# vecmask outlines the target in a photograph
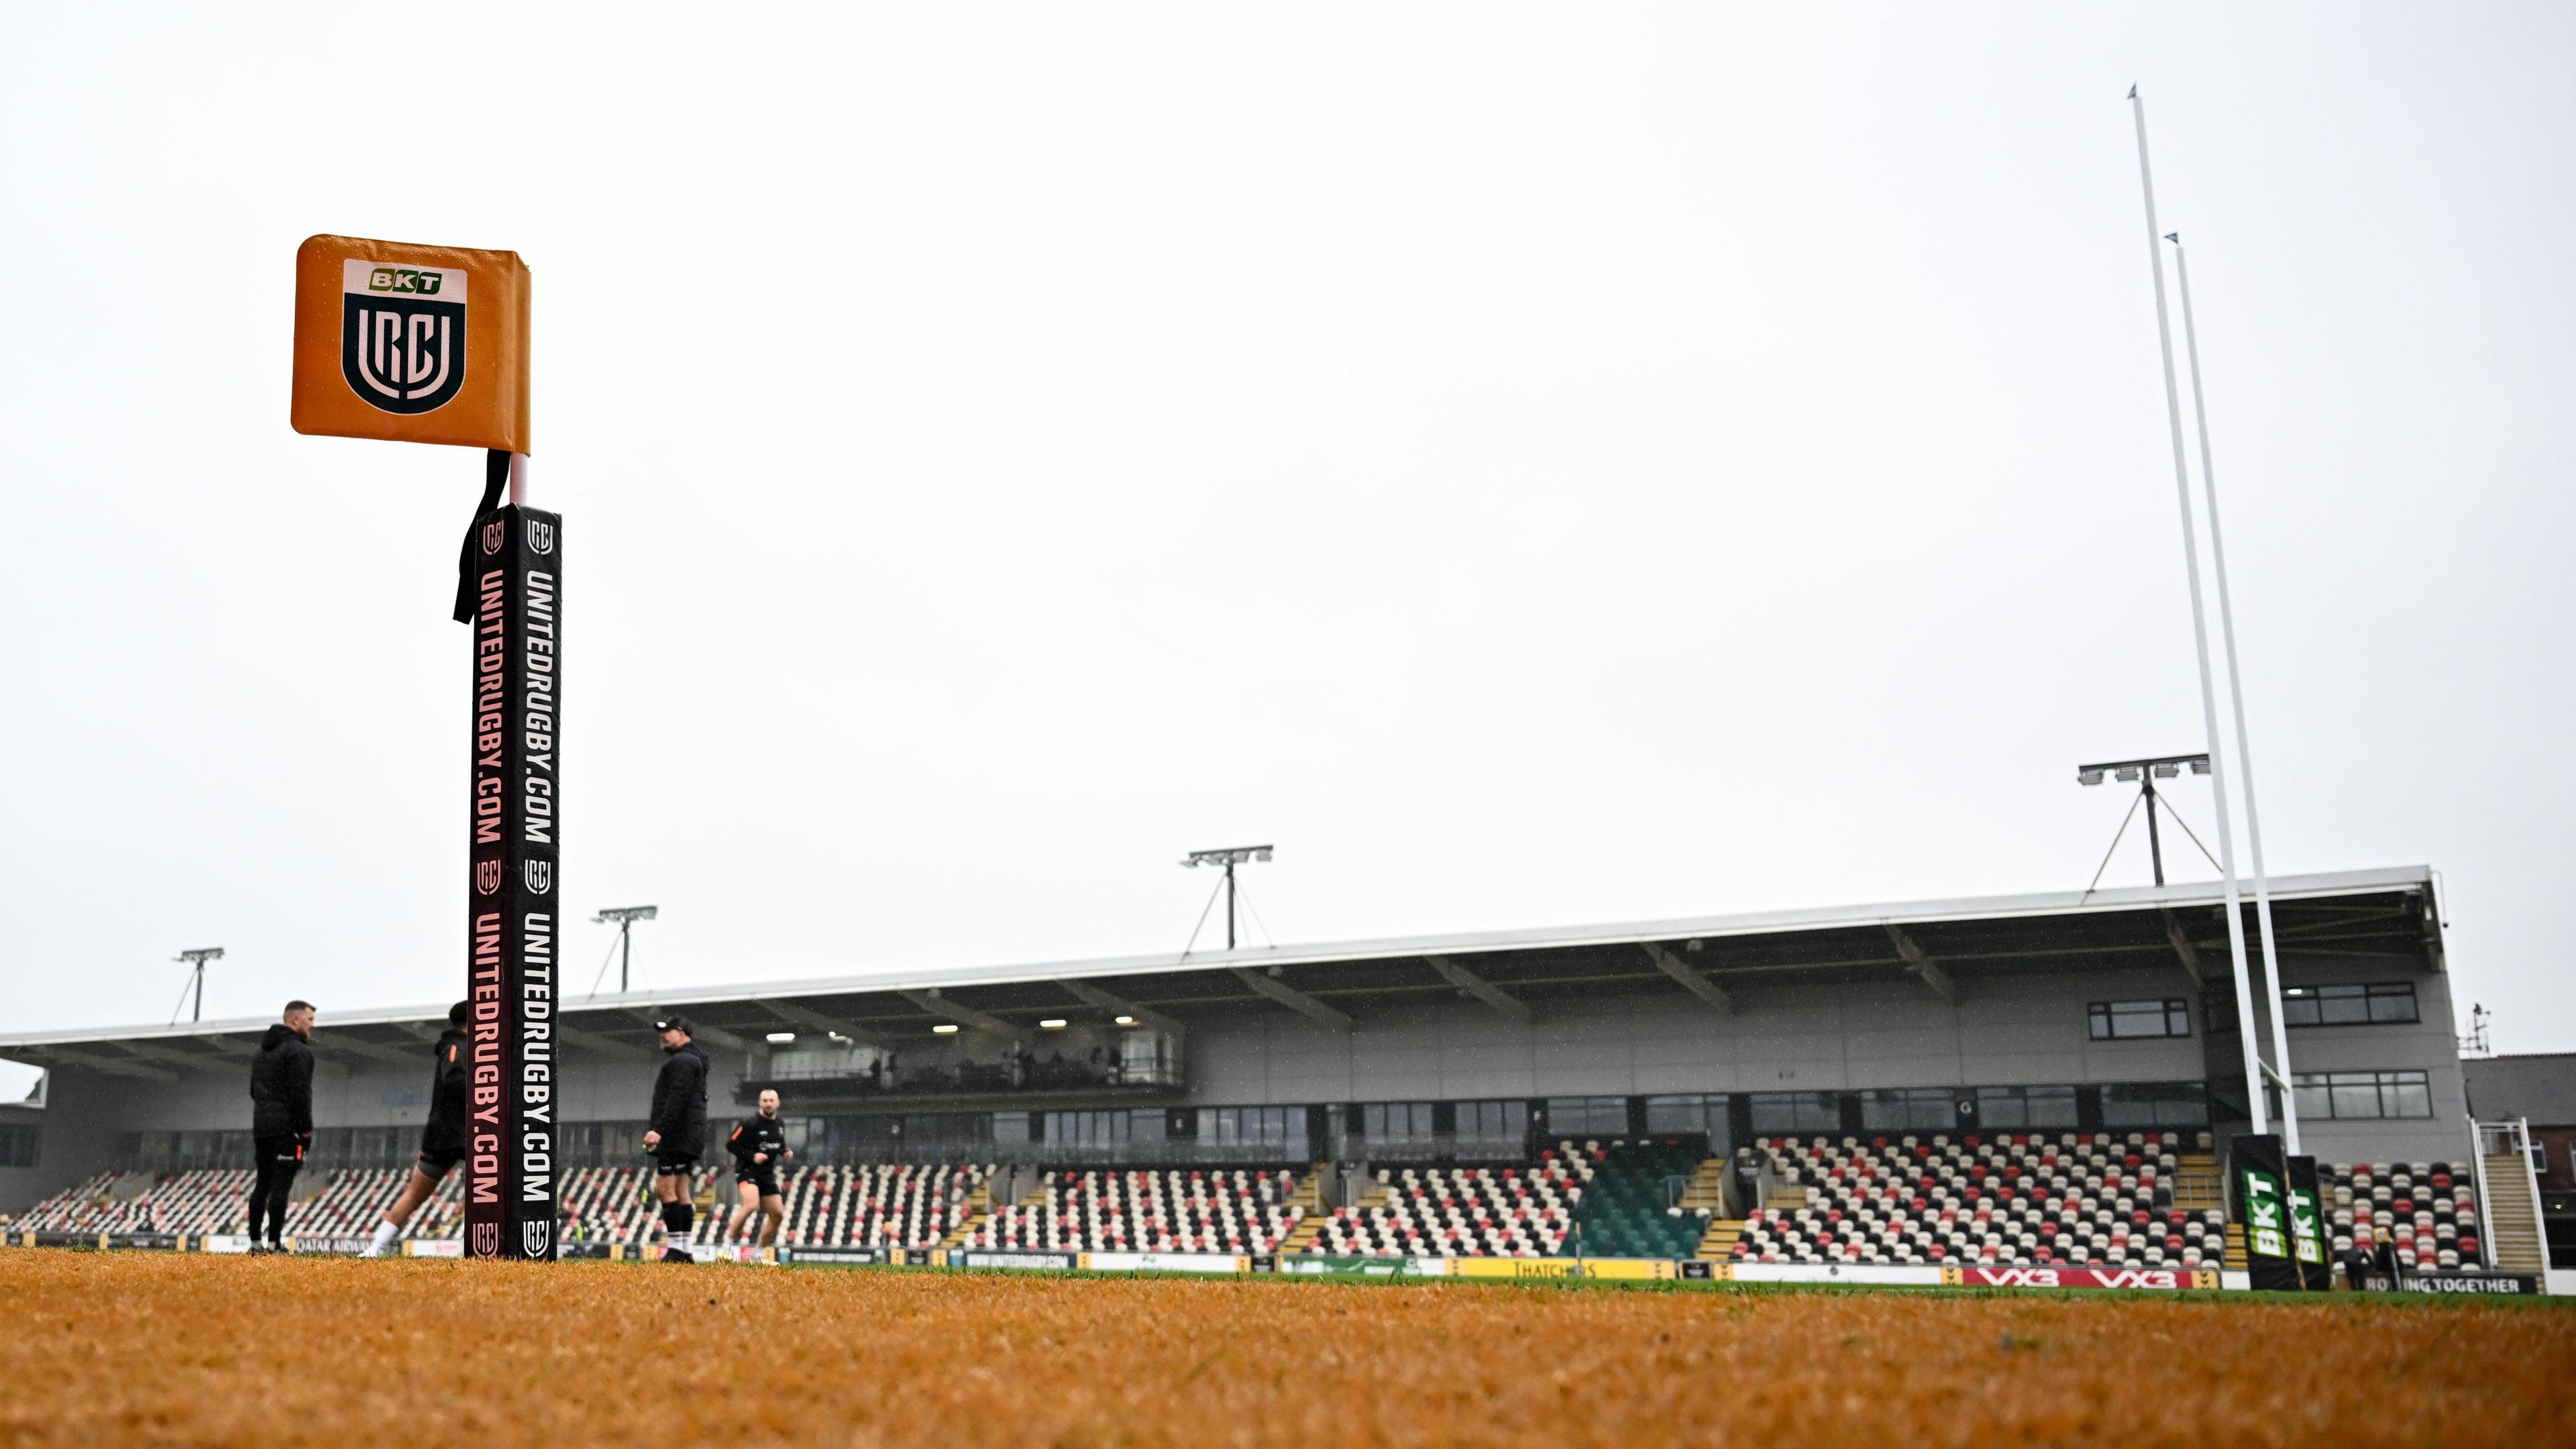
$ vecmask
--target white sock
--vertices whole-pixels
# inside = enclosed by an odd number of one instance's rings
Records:
[[[670,1236],[667,1245],[670,1249],[683,1253],[692,1252],[692,1231],[683,1231]]]
[[[364,1256],[371,1257],[380,1257],[385,1255],[401,1231],[400,1227],[388,1220],[379,1222]]]

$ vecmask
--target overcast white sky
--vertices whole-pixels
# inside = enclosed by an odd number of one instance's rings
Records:
[[[315,231],[519,250],[535,271],[537,500],[568,518],[568,903],[662,905],[635,956],[648,987],[1178,948],[1210,882],[1175,865],[1187,848],[1275,840],[1247,881],[1271,933],[1295,941],[2082,887],[2128,800],[2071,782],[2076,761],[2202,744],[2126,88],[2148,95],[2164,217],[2191,250],[2272,864],[2282,872],[2428,863],[2443,869],[2459,993],[2496,1008],[2501,1050],[2576,1048],[2564,905],[2576,862],[2569,741],[2576,361],[2576,15],[2563,7],[1458,8],[837,7],[800,11],[13,6],[0,13],[0,433],[10,526],[0,720],[0,1030],[164,1020],[181,947],[221,944],[209,1016],[446,1000],[462,974],[467,634],[445,616],[481,461],[470,451],[300,437],[286,423],[293,250]],[[2135,833],[2109,879],[2146,879]],[[574,933],[585,978],[608,930]],[[2179,797],[2206,839],[2206,782]]]

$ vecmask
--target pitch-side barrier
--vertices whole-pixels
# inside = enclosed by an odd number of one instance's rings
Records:
[[[2244,1275],[2207,1269],[1911,1266],[1848,1264],[1766,1264],[1642,1258],[1462,1258],[876,1248],[855,1246],[792,1246],[778,1249],[701,1248],[698,1261],[836,1267],[904,1266],[979,1271],[1037,1271],[1071,1273],[1267,1274],[1357,1280],[1411,1279],[1656,1281],[1675,1280],[1893,1287],[1961,1286],[2026,1289],[2205,1290],[2245,1288]],[[0,1229],[0,1247],[39,1247],[244,1254],[252,1247],[247,1235],[141,1234]],[[2386,1287],[2419,1292],[2532,1296],[2548,1291],[2536,1274],[2420,1274]],[[660,1250],[616,1244],[564,1242],[561,1257],[615,1260],[656,1260]],[[363,1237],[288,1235],[290,1252],[351,1257],[365,1247]],[[460,1240],[405,1240],[401,1252],[412,1257],[461,1257]]]

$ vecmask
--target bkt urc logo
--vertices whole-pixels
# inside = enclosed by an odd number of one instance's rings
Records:
[[[341,358],[343,375],[353,392],[376,408],[399,415],[431,412],[455,398],[465,377],[467,274],[461,269],[399,266],[352,259],[343,262],[344,306]]]

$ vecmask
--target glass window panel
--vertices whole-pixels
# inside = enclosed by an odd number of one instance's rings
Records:
[[[2315,1019],[2317,1024],[2328,1025],[2355,1024],[2369,1020],[2365,989],[2358,985],[2336,985],[2314,988],[2318,1009]]]
[[[2383,983],[2370,986],[2368,996],[2368,1020],[2377,1023],[2412,1023],[2419,1019],[2415,989],[2411,983]]]
[[[2293,1077],[2295,1109],[2302,1119],[2327,1119],[2334,1116],[2329,1094],[2322,1076],[2315,1074],[2298,1074]]]
[[[2312,988],[2288,988],[2283,993],[2283,1021],[2288,1026],[2316,1025],[2320,1018],[2320,1004]]]
[[[2427,1076],[2424,1072],[2393,1072],[2384,1074],[2381,1096],[2383,1109],[2388,1116],[2400,1118],[2428,1118],[2433,1115]]]
[[[2131,1039],[2189,1035],[2189,1019],[2186,1001],[2159,999],[2092,1003],[2089,1010],[2092,1039]]]
[[[2327,1075],[2333,1117],[2340,1119],[2372,1119],[2382,1116],[2376,1073],[2332,1073]]]
[[[1758,1135],[1817,1134],[1838,1132],[1840,1122],[1839,1108],[1832,1093],[1753,1093],[1749,1101],[1752,1131]]]

